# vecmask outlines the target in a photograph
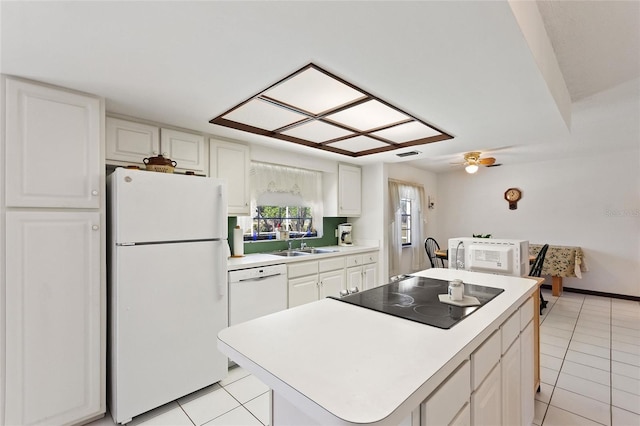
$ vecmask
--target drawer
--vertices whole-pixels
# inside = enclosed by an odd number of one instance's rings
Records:
[[[378,262],[378,252],[372,252],[370,253],[366,253],[362,255],[363,259],[363,263],[366,264],[374,263]]]
[[[501,354],[500,333],[496,330],[471,356],[471,375],[472,379],[471,383],[473,392],[477,389],[488,374],[500,360]]]
[[[346,268],[345,267],[345,257],[336,257],[328,259],[319,260],[319,272],[324,272],[342,269]]]
[[[423,417],[421,424],[432,425],[448,425],[460,411],[469,402],[470,376],[470,365],[469,361],[464,361],[457,370],[448,377],[441,386],[430,395],[424,404]]]
[[[529,298],[519,309],[520,315],[520,330],[524,330],[529,322],[530,322],[534,315],[534,303],[533,298]]]
[[[518,336],[520,332],[520,315],[518,311],[517,311],[504,322],[500,328],[501,336],[501,353],[504,354],[515,340]]]
[[[308,262],[298,262],[292,263],[288,265],[288,278],[292,278],[309,275],[316,274],[318,273],[318,261],[312,261]]]
[[[346,261],[346,267],[348,267],[359,266],[363,264],[363,259],[362,255],[350,255],[352,256],[347,256]]]

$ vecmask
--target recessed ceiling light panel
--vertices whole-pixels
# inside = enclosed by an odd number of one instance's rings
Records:
[[[211,120],[210,123],[354,157],[450,139],[452,136],[347,82],[313,64],[309,64],[244,102]]]
[[[358,136],[351,138],[329,144],[329,146],[338,148],[352,152],[357,152],[373,150],[378,148],[387,147],[390,145],[381,141],[371,138],[367,136]]]
[[[372,135],[378,136],[384,139],[397,143],[402,143],[441,135],[441,133],[428,126],[416,121],[406,123],[402,124],[378,131],[372,133]]]
[[[281,102],[284,104],[294,106],[312,114],[317,115],[335,108],[344,105],[366,98],[366,95],[339,81],[313,68],[309,68],[286,81],[264,92],[264,96]]]
[[[296,126],[282,132],[282,134],[319,143],[347,136],[353,134],[353,132],[344,129],[321,121],[310,121],[297,126]]]
[[[366,102],[327,116],[326,119],[330,121],[342,124],[348,127],[362,131],[366,131],[383,127],[406,121],[412,118],[395,109],[391,108],[376,100],[370,100]]]
[[[269,130],[274,130],[289,124],[303,120],[308,117],[304,115],[275,105],[260,99],[254,99],[226,114],[223,118],[262,129]]]

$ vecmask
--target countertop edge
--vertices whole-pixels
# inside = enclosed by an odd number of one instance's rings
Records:
[[[337,251],[330,253],[326,253],[312,254],[304,256],[289,257],[285,257],[267,253],[256,253],[248,254],[242,257],[232,257],[227,260],[227,270],[229,271],[280,264],[285,264],[331,258],[332,257],[354,255],[379,250],[378,246],[361,245],[348,247],[342,246],[332,246],[320,247],[324,249],[332,249]]]

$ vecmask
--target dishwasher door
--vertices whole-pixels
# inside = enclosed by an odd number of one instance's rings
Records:
[[[233,271],[229,271],[229,326],[234,325],[286,309],[288,304],[287,279],[287,265],[281,264]]]

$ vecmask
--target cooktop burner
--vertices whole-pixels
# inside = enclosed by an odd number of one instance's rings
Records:
[[[365,291],[334,299],[380,312],[414,321],[444,329],[448,329],[490,301],[504,290],[497,288],[469,284],[465,284],[465,295],[475,297],[480,301],[480,306],[460,307],[439,302],[438,294],[448,294],[448,281],[415,276],[408,276],[407,278]]]

